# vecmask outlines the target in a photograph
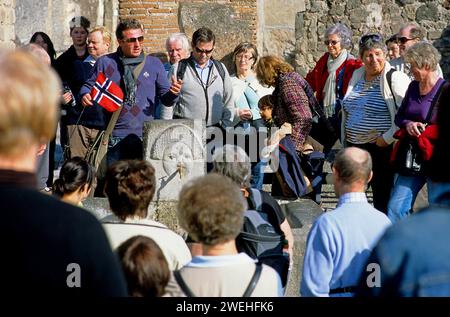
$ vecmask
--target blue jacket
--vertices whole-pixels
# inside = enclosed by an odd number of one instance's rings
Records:
[[[379,287],[369,287],[366,282],[369,272],[361,278],[359,294],[363,296],[402,296],[406,297],[427,296],[450,296],[450,183],[440,183],[440,189],[447,191],[437,198],[437,203],[412,215],[389,228],[373,251],[368,263],[379,263],[380,282]]]
[[[97,104],[91,107],[82,107],[81,102],[82,95],[78,92],[75,96],[77,102],[77,106],[73,110],[74,115],[68,119],[68,124],[78,124],[84,126],[88,128],[92,128],[101,130],[105,130],[111,114],[103,108]],[[74,70],[75,72],[74,77],[83,83],[90,78],[95,67],[90,63],[86,61],[74,61]],[[81,111],[83,112],[80,118]]]
[[[278,173],[280,173],[283,179],[286,184],[295,195],[297,197],[301,197],[305,194],[307,189],[307,185],[305,181],[303,172],[301,168],[301,161],[296,151],[295,146],[289,135],[280,140],[279,147],[279,166]]]
[[[123,106],[120,115],[113,131],[112,135],[116,137],[125,137],[130,134],[134,134],[142,138],[143,122],[154,119],[156,106],[155,97],[158,96],[163,104],[168,105],[172,105],[177,97],[169,91],[170,85],[163,65],[158,58],[150,56],[146,56],[145,64],[136,81],[137,88],[136,97],[136,105],[131,107],[127,105]],[[121,87],[125,93],[123,77],[124,69],[121,61],[119,57],[119,51],[100,57],[95,64],[93,73],[83,86],[80,91],[81,96],[89,92],[94,84],[99,72],[103,72],[106,76]]]

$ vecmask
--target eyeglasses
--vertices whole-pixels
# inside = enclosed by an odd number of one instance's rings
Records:
[[[325,40],[324,43],[327,47],[330,43],[332,46],[334,46],[341,41],[333,40]]]
[[[407,43],[409,41],[417,39],[415,38],[399,37],[398,39],[398,43],[403,44]]]
[[[121,40],[127,43],[135,43],[137,40],[140,44],[141,43],[144,41],[144,36],[139,36],[139,37],[124,39]]]
[[[243,55],[240,54],[236,55],[236,59],[239,60],[249,61],[253,59],[254,59],[254,57],[250,55],[251,56],[247,55]]]
[[[376,42],[382,42],[382,38],[380,34],[375,33],[373,34],[369,34],[362,36],[359,42],[359,46],[364,45],[369,41]]]
[[[196,52],[200,54],[203,53],[207,55],[212,53],[214,49],[213,47],[211,50],[205,50],[199,49],[199,48],[195,46],[194,48]]]

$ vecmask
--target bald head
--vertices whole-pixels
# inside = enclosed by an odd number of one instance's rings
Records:
[[[333,165],[334,173],[336,173],[339,180],[343,185],[348,185],[350,186],[356,183],[361,183],[365,186],[371,178],[372,164],[372,160],[370,155],[367,151],[354,147],[349,147],[342,150],[337,153]]]

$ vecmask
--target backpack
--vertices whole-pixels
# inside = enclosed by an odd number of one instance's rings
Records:
[[[191,57],[186,59],[183,59],[179,61],[177,71],[177,78],[178,80],[182,80],[186,71],[187,66],[189,63],[194,70],[195,66]],[[224,81],[225,75],[225,71],[221,62],[214,59],[211,59],[219,74],[222,79],[222,81]]]
[[[268,217],[266,213],[262,212],[262,196],[259,190],[251,188],[250,190],[252,194],[255,210],[247,210],[244,214],[244,222],[242,230],[236,239],[236,244],[238,252],[243,252],[262,263],[270,266],[278,272],[281,278],[283,287],[287,284],[287,280],[289,267],[289,257],[283,250],[285,238],[284,234],[279,234],[273,225],[268,221]]]

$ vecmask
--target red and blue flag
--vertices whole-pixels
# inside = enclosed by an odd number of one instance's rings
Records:
[[[110,112],[114,112],[118,110],[122,106],[124,95],[120,87],[115,83],[105,76],[104,72],[100,72],[92,89],[91,90],[90,94],[94,102],[95,102]]]

